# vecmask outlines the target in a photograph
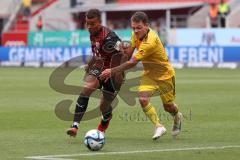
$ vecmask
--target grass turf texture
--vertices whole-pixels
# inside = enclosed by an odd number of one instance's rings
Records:
[[[240,145],[240,129],[239,125],[240,115],[240,70],[216,69],[185,69],[181,70],[176,70],[176,88],[177,96],[176,101],[184,115],[183,131],[176,140],[171,137],[171,129],[172,121],[170,116],[164,112],[161,103],[160,98],[157,96],[151,99],[152,104],[157,108],[158,112],[161,116],[162,121],[168,130],[166,135],[156,142],[152,141],[153,127],[141,110],[136,97],[136,106],[130,106],[119,97],[119,103],[113,113],[114,115],[109,128],[106,134],[106,143],[103,149],[98,153],[128,151],[155,150],[162,149],[219,146]],[[67,95],[56,92],[49,87],[49,78],[53,70],[44,68],[39,69],[29,68],[0,68],[0,148],[0,159],[23,159],[28,156],[35,156],[91,153],[83,144],[83,138],[85,133],[89,130],[97,127],[100,117],[82,123],[79,130],[78,136],[74,139],[66,136],[65,130],[70,126],[71,122],[63,121],[56,117],[54,110],[57,103],[64,99],[70,99],[74,102],[70,108],[73,112],[77,95]],[[221,150],[214,149],[166,152],[138,153],[132,154],[110,155],[77,156],[65,157],[67,159],[120,159],[182,159],[187,160],[216,159],[220,160],[231,159],[239,159],[240,155],[239,148],[229,148]],[[65,81],[69,84],[78,86],[82,83],[83,71],[79,69],[72,72]],[[98,99],[91,99],[89,103],[89,110],[98,105]],[[139,71],[135,73],[129,73],[128,79],[139,75]],[[137,89],[134,85],[132,90]]]

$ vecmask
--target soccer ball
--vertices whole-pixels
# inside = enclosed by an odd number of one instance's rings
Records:
[[[104,134],[103,132],[97,130],[97,129],[93,129],[89,131],[85,134],[84,141],[84,143],[87,148],[92,151],[97,151],[101,149],[103,148],[101,147],[103,147],[105,143],[105,139]]]

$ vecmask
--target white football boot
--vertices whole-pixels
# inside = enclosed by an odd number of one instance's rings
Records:
[[[162,136],[166,133],[166,128],[163,126],[158,126],[160,127],[156,127],[155,130],[154,134],[152,138],[154,140],[156,140]]]

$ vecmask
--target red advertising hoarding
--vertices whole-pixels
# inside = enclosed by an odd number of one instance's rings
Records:
[[[2,46],[27,46],[27,32],[16,33],[12,32],[13,33],[3,33],[2,36]]]

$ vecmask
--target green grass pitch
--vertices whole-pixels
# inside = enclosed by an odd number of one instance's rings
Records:
[[[56,117],[54,110],[57,103],[64,99],[68,99],[73,101],[71,108],[72,112],[78,95],[72,95],[59,93],[53,90],[49,86],[49,78],[53,69],[42,68],[38,69],[30,68],[0,68],[0,159],[24,159],[27,157],[42,159],[62,160],[67,159],[87,159],[96,160],[105,159],[123,160],[128,159],[141,160],[145,159],[184,160],[236,160],[240,159],[240,70],[218,69],[188,69],[176,70],[176,90],[177,94],[176,101],[184,115],[184,121],[182,133],[176,140],[171,137],[171,129],[172,121],[170,116],[164,112],[161,103],[160,99],[157,95],[150,100],[157,109],[162,121],[169,132],[156,142],[151,139],[153,132],[153,127],[143,114],[136,97],[128,96],[128,93],[122,94],[128,97],[127,101],[135,99],[136,105],[130,106],[120,97],[118,97],[119,103],[113,113],[114,115],[109,128],[105,135],[106,139],[106,143],[103,149],[98,152],[90,152],[83,144],[83,138],[85,133],[89,130],[97,127],[100,117],[87,121],[85,121],[81,124],[77,138],[70,138],[66,136],[65,131],[70,125],[71,121],[64,121]],[[72,72],[65,81],[65,83],[78,86],[82,84],[83,71],[79,69]],[[98,105],[98,99],[90,99],[89,110]],[[128,74],[128,79],[138,76],[141,73],[137,72]],[[127,91],[129,87],[128,80],[123,88],[123,92]],[[134,92],[136,85],[129,89]],[[47,157],[41,156],[51,155]]]

